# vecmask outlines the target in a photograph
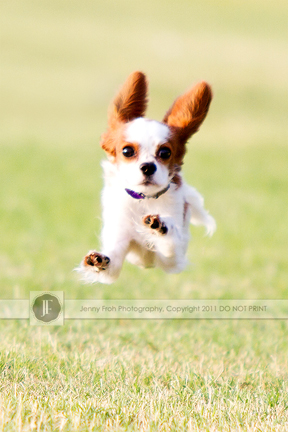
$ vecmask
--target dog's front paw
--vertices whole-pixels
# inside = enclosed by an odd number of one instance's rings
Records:
[[[145,216],[143,219],[144,224],[148,226],[148,227],[162,235],[167,234],[168,230],[168,229],[164,222],[162,221],[161,220],[159,215],[147,215],[149,216]]]
[[[110,258],[102,254],[95,251],[92,251],[87,254],[84,258],[83,262],[84,266],[90,266],[94,268],[95,270],[100,271],[106,270],[110,262]]]

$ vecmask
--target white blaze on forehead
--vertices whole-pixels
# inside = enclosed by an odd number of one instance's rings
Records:
[[[126,141],[132,143],[137,143],[143,146],[148,149],[149,147],[161,144],[167,142],[170,132],[168,126],[154,120],[150,120],[142,118],[138,118],[133,121],[127,125],[125,136]]]

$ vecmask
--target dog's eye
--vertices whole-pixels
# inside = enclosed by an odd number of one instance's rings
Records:
[[[122,153],[124,157],[129,158],[135,155],[135,151],[133,147],[129,146],[126,146],[122,149]]]
[[[170,158],[171,154],[171,150],[167,147],[162,147],[158,152],[158,157],[159,157],[164,160],[166,160]]]

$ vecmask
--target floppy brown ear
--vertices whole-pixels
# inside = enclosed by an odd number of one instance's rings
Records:
[[[136,71],[129,75],[129,76],[119,92],[113,101],[110,109],[109,116],[109,126],[112,127],[118,122],[127,122],[139,117],[142,117],[145,113],[147,105],[147,81],[144,73]]]
[[[116,156],[116,145],[123,128],[124,123],[128,122],[136,118],[141,117],[145,114],[147,103],[147,82],[146,77],[142,72],[136,71],[129,75],[126,81],[111,104],[108,115],[108,128],[106,132],[102,134],[100,144],[103,149],[113,158]]]
[[[200,82],[187,92],[178,98],[176,100],[164,117],[163,122],[165,123],[173,129],[180,143],[185,144],[192,134],[198,131],[207,114],[212,97],[212,92],[210,86],[205,82]]]

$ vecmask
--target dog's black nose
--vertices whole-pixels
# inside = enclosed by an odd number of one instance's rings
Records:
[[[157,168],[155,164],[153,163],[143,163],[140,167],[141,170],[145,176],[150,176],[154,174]]]

